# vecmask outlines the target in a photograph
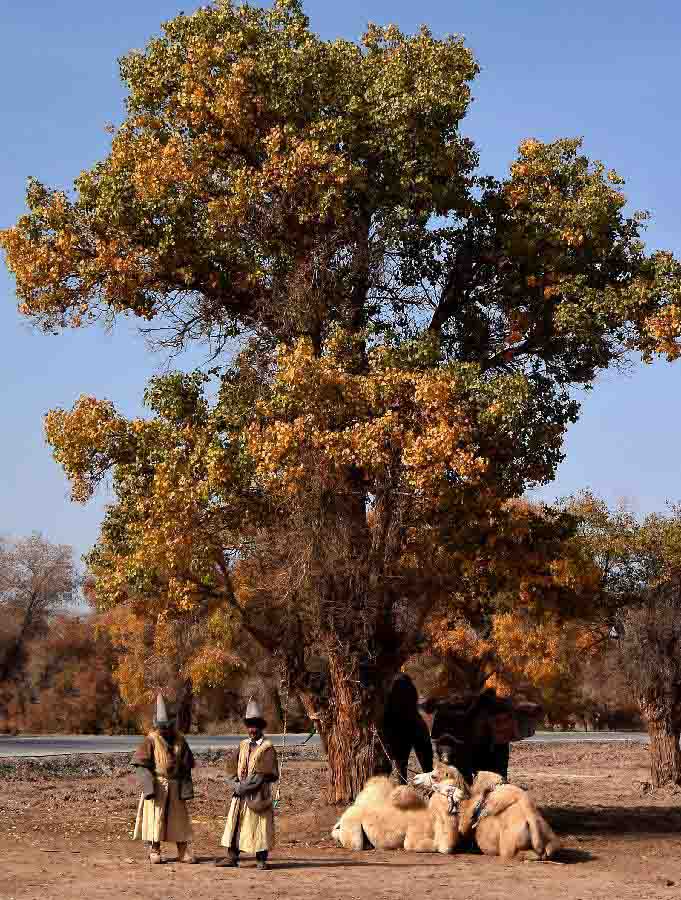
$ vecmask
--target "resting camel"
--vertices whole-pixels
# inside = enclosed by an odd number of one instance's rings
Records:
[[[453,853],[459,841],[458,805],[468,793],[464,779],[454,767],[437,766],[437,787],[428,801],[409,786],[396,787],[385,775],[371,778],[353,804],[345,811],[332,831],[332,837],[346,849],[363,850],[366,841],[377,850],[405,849],[409,851]]]
[[[459,817],[459,827],[462,838],[474,833],[476,844],[484,854],[499,856],[508,861],[521,851],[533,850],[539,859],[551,859],[559,848],[558,839],[539,811],[528,793],[517,786],[505,783],[503,778],[493,772],[479,772],[473,782],[469,797],[461,802]]]

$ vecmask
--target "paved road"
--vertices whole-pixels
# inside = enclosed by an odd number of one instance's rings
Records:
[[[91,753],[103,754],[123,752],[133,752],[143,737],[135,735],[101,736],[79,735],[32,735],[30,736],[10,737],[0,736],[0,757],[29,757]],[[193,750],[200,751],[214,749],[224,749],[237,746],[245,735],[205,736],[191,735],[188,740]],[[286,740],[287,745],[303,742],[307,738],[308,734],[298,735],[288,734]],[[283,743],[283,738],[278,735],[269,735],[278,747]],[[318,743],[318,737],[314,736],[307,744]]]
[[[0,757],[31,757],[93,753],[102,754],[133,751],[141,739],[139,736],[91,736],[85,735],[73,736],[59,735],[53,736],[42,735],[14,737],[0,736]],[[648,742],[648,735],[636,732],[540,732],[526,742],[533,743],[559,743],[584,741],[602,742],[632,741],[642,743]],[[223,736],[191,736],[188,741],[194,750],[223,749],[237,745],[243,735],[227,735]],[[287,745],[298,744],[306,739],[307,735],[289,735],[286,739]],[[272,739],[279,747],[283,742],[282,735],[272,735]],[[307,744],[319,746],[319,738],[315,735]]]

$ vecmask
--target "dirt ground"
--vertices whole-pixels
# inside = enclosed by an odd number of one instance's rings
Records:
[[[86,757],[32,761],[0,761],[0,899],[7,900],[146,898],[213,900],[225,896],[248,896],[255,900],[286,898],[356,900],[369,896],[377,898],[488,900],[499,898],[550,900],[616,900],[681,897],[681,795],[651,791],[647,785],[647,749],[641,745],[617,744],[516,745],[512,751],[510,778],[531,791],[565,845],[559,862],[543,863],[519,860],[508,864],[470,852],[448,856],[368,851],[354,854],[335,847],[328,835],[340,811],[322,801],[325,763],[310,754],[284,761],[281,804],[277,812],[278,843],[269,873],[256,871],[252,860],[245,860],[239,870],[214,868],[228,797],[220,758],[204,755],[195,776],[196,798],[191,806],[198,866],[177,865],[174,845],[164,845],[165,865],[150,867],[143,844],[129,840],[139,794],[125,757]]]

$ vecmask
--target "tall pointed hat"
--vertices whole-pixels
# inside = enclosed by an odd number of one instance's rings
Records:
[[[257,701],[252,696],[248,702],[244,718],[245,723],[254,722],[261,723],[262,725],[266,724],[262,709]]]
[[[155,725],[160,726],[170,724],[165,702],[162,693],[159,691],[156,701],[156,709],[154,719]]]

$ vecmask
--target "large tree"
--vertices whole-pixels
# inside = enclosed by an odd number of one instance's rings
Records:
[[[129,315],[146,320],[147,334],[172,350],[204,342],[215,356],[212,374],[158,378],[147,390],[151,416],[128,422],[106,401],[83,396],[70,411],[53,411],[47,418],[47,436],[82,502],[111,471],[116,495],[90,560],[102,605],[144,599],[152,611],[169,617],[216,602],[268,649],[284,654],[292,683],[301,691],[328,744],[333,800],[346,800],[358,790],[373,764],[386,689],[415,644],[432,605],[457,593],[462,579],[494,568],[495,535],[514,531],[505,501],[554,476],[566,427],[579,413],[571,393],[633,349],[677,355],[679,265],[668,252],[646,256],[639,236],[642,217],[626,218],[620,177],[584,156],[578,140],[524,141],[506,180],[479,176],[474,144],[459,131],[478,66],[462,40],[371,26],[360,42],[324,41],[311,32],[298,0],[280,0],[266,10],[221,1],[165,24],[163,34],[121,61],[121,74],[128,88],[127,115],[106,158],[77,178],[73,196],[30,182],[27,214],[1,236],[23,313],[49,331]],[[322,655],[329,678],[309,668]]]

